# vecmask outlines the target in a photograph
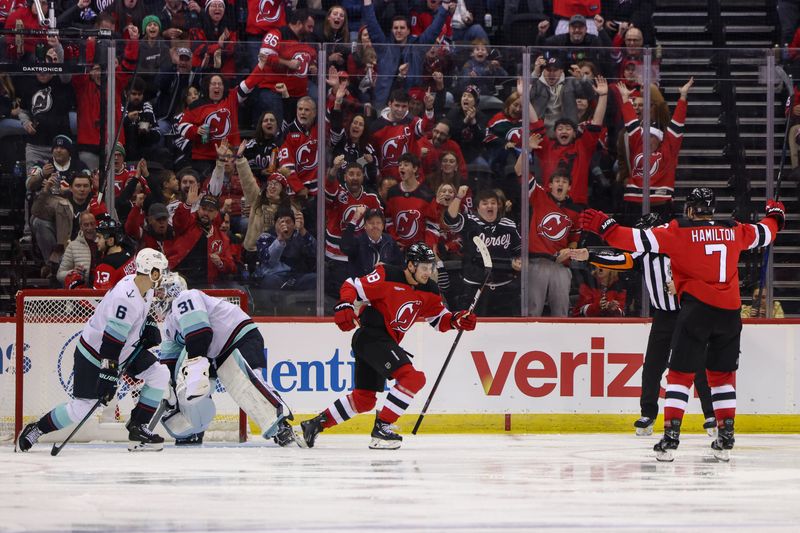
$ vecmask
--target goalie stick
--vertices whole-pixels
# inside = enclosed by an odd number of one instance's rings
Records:
[[[72,438],[89,419],[102,403],[102,401],[98,399],[90,410],[60,445],[54,444],[51,450],[51,456],[55,456],[70,442]],[[121,377],[131,363],[139,354],[143,350],[143,346],[139,343],[128,358],[120,365],[118,375]]]
[[[412,431],[412,434],[416,435],[429,406],[435,394],[464,331],[460,329],[452,345],[434,384],[428,397],[423,407]],[[469,307],[469,313],[473,311],[491,275],[492,261],[490,254],[486,245],[480,237],[476,235],[472,238],[474,243],[483,260],[485,275],[484,281],[476,293]]]

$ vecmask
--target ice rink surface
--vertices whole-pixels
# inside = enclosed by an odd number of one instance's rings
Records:
[[[67,446],[58,457],[50,457],[48,444],[40,443],[28,454],[14,454],[12,446],[0,446],[0,530],[78,532],[121,531],[464,531],[800,531],[800,435],[739,435],[730,463],[718,463],[710,454],[708,436],[684,435],[674,463],[656,463],[651,450],[657,438],[618,434],[520,435],[407,435],[402,449],[395,451],[367,449],[368,436],[322,434],[315,449],[279,448],[263,441],[239,445],[210,444],[193,449],[168,447],[157,453],[128,453],[123,444],[76,444]]]

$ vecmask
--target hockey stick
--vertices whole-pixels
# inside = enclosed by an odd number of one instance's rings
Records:
[[[55,456],[69,443],[72,438],[89,419],[93,414],[103,403],[99,398],[90,410],[60,445],[54,444],[51,450],[51,456]],[[129,357],[120,365],[118,375],[121,376],[127,369],[130,364],[138,355],[143,350],[143,346],[139,343]]]
[[[790,129],[791,115],[791,110],[794,104],[794,89],[792,81],[782,67],[776,66],[775,72],[788,92],[788,110],[786,114],[783,142],[778,174],[774,196],[774,200],[778,202],[782,182],[788,145],[788,137]],[[767,273],[767,269],[769,261],[769,255],[772,249],[772,243],[764,249],[759,276],[759,283],[756,301],[752,303],[752,307],[756,310],[756,318],[761,311],[761,302]]]
[[[418,430],[435,394],[464,331],[459,330],[440,371],[428,397],[423,407],[412,431],[412,434],[416,435]],[[473,311],[491,275],[492,260],[484,241],[477,236],[473,236],[473,241],[479,253],[481,254],[484,265],[485,277],[482,284],[476,293],[469,307],[469,312]]]

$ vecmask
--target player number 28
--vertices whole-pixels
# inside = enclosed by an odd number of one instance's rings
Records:
[[[720,254],[719,261],[719,277],[718,281],[722,283],[726,282],[727,247],[722,244],[705,244],[705,254],[709,256],[718,253]]]

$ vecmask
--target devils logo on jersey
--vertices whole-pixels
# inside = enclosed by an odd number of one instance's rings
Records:
[[[208,125],[211,139],[218,140],[226,139],[232,130],[230,115],[230,110],[223,108],[215,111],[208,115],[204,121],[204,125]]]
[[[397,311],[395,317],[390,324],[391,328],[398,331],[405,332],[412,326],[422,302],[420,300],[407,302],[400,306]]]
[[[421,214],[418,210],[407,210],[398,213],[395,218],[395,226],[397,236],[402,239],[409,239],[417,235],[419,229]]]
[[[633,175],[635,176],[642,177],[644,173],[643,166],[644,154],[640,153],[634,157],[634,162]],[[651,176],[657,174],[659,167],[661,159],[661,153],[654,153],[655,157],[651,159],[650,167],[649,172]]]
[[[550,212],[542,218],[537,228],[537,233],[542,236],[552,241],[559,241],[567,235],[572,226],[572,220],[566,215],[559,212]]]
[[[317,143],[316,139],[311,139],[302,145],[297,149],[296,156],[295,167],[297,172],[300,172],[316,168],[317,164]]]
[[[214,254],[221,254],[222,252],[223,245],[222,241],[218,240],[215,240],[210,243],[211,245],[211,253]]]
[[[520,126],[515,128],[510,128],[506,134],[506,141],[513,143],[516,145],[520,145],[521,135],[521,130]]]
[[[53,104],[52,89],[49,87],[45,87],[35,93],[32,98],[31,105],[31,111],[34,116],[42,113],[46,113],[52,109]]]
[[[340,226],[343,231],[350,222],[354,221],[355,217],[355,213],[359,206],[357,205],[350,205],[344,212],[341,219]],[[364,217],[360,217],[359,221],[355,223],[356,227],[356,231],[360,231],[364,226]],[[346,197],[342,200],[342,203],[345,203],[347,198]]]
[[[258,13],[256,16],[256,22],[265,22],[272,23],[279,20],[281,12],[280,5],[275,6],[275,0],[260,0],[258,8]]]
[[[291,59],[298,61],[300,65],[297,71],[292,72],[290,75],[298,77],[306,77],[308,74],[309,66],[312,61],[310,54],[306,52],[296,52]]]
[[[403,134],[386,140],[381,147],[382,161],[383,166],[398,164],[400,158],[404,153],[408,152],[408,140],[410,137],[410,130],[407,126],[403,132]]]

